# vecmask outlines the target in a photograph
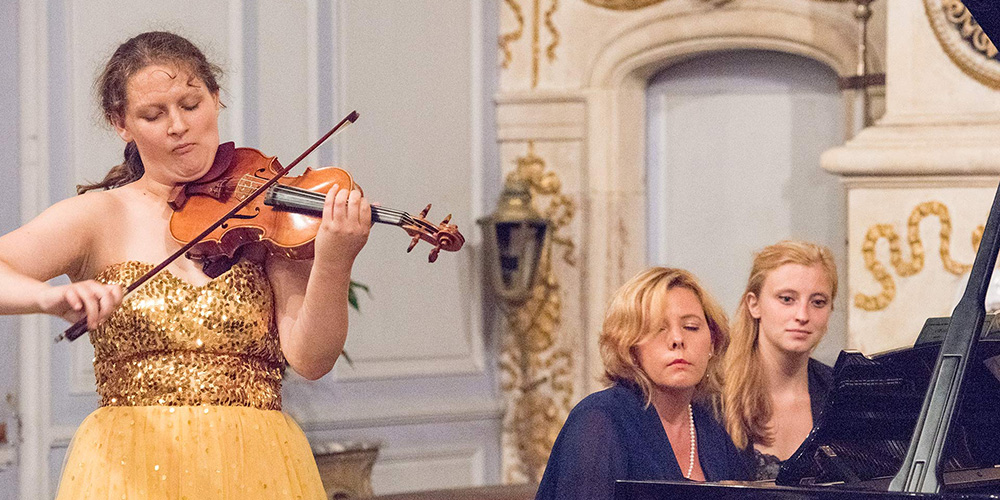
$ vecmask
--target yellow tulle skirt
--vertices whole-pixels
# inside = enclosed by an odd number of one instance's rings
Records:
[[[326,498],[311,449],[303,433],[293,420],[282,412],[244,407],[214,406],[141,406],[137,407],[102,407],[86,418],[77,431],[68,451],[58,492],[57,499],[293,499],[320,500]]]

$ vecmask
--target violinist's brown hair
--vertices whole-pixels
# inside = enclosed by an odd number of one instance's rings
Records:
[[[155,31],[142,33],[121,44],[110,58],[95,84],[104,117],[111,126],[123,124],[127,105],[128,83],[133,75],[145,67],[154,64],[174,64],[184,68],[203,82],[210,93],[217,95],[220,89],[217,78],[221,76],[221,69],[208,61],[204,55],[195,45],[185,38],[170,32]],[[123,163],[112,168],[101,182],[76,186],[78,194],[97,189],[109,189],[121,186],[139,179],[144,174],[144,167],[134,141],[125,146]]]
[[[836,265],[830,248],[809,242],[793,240],[787,240],[766,247],[755,255],[747,285],[733,320],[732,345],[724,360],[725,383],[722,393],[723,421],[736,447],[745,448],[755,443],[769,445],[773,443],[773,434],[768,425],[773,415],[773,409],[770,397],[767,378],[762,367],[759,348],[760,321],[750,314],[747,298],[752,292],[757,298],[761,296],[764,282],[771,272],[787,264],[797,264],[805,266],[818,266],[823,269],[831,285],[831,303],[836,296],[838,281]]]
[[[599,348],[605,371],[604,376],[605,382],[612,383],[626,382],[637,385],[642,391],[648,406],[654,384],[639,364],[636,355],[636,346],[656,334],[651,327],[650,309],[655,295],[676,288],[686,288],[692,291],[700,302],[708,324],[712,343],[712,356],[709,361],[705,376],[695,387],[695,398],[707,402],[718,412],[717,401],[721,383],[721,360],[729,343],[729,328],[725,312],[713,297],[707,292],[694,275],[684,269],[654,267],[638,274],[617,290],[608,308],[599,340]]]

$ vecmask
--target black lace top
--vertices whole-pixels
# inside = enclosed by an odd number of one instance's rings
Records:
[[[814,359],[810,359],[808,366],[808,390],[810,398],[810,403],[814,425],[818,420],[826,401],[826,397],[832,386],[833,381],[832,368]],[[758,451],[751,443],[752,457],[749,464],[753,467],[753,475],[755,480],[772,480],[777,477],[782,461],[776,456]]]

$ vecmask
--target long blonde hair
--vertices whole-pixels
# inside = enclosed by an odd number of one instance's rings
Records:
[[[759,298],[766,278],[774,270],[786,264],[797,264],[805,266],[819,265],[825,272],[831,283],[831,304],[837,293],[837,270],[831,251],[827,247],[808,242],[794,241],[785,241],[766,247],[755,255],[749,279],[735,315],[731,335],[732,343],[723,363],[725,383],[722,392],[722,409],[725,426],[737,447],[744,448],[753,443],[773,444],[773,435],[768,425],[773,415],[767,379],[763,370],[758,347],[759,321],[750,314],[747,298],[751,293]]]
[[[600,354],[605,368],[604,379],[608,383],[629,382],[639,385],[646,398],[646,405],[650,403],[654,384],[638,363],[635,354],[635,347],[652,335],[650,325],[650,307],[655,293],[664,293],[671,289],[681,287],[691,290],[699,300],[706,318],[711,336],[713,356],[709,360],[706,375],[695,387],[695,397],[713,402],[720,390],[722,377],[721,360],[729,343],[729,330],[726,315],[715,299],[711,297],[691,273],[682,269],[654,267],[640,273],[619,288],[612,299],[606,315],[599,341]]]

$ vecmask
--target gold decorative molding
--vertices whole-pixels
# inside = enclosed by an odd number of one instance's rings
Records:
[[[552,221],[552,244],[547,246],[539,264],[539,278],[533,289],[531,298],[519,307],[506,310],[506,331],[503,338],[500,360],[501,385],[507,408],[504,418],[502,434],[502,476],[505,483],[539,482],[552,447],[571,406],[573,391],[573,360],[570,350],[559,345],[557,337],[562,315],[561,287],[553,265],[553,251],[556,246],[563,247],[562,262],[575,267],[574,244],[571,237],[559,234],[572,221],[576,210],[575,203],[561,192],[561,182],[554,172],[546,171],[545,161],[535,154],[533,141],[529,141],[527,154],[516,159],[517,168],[507,176],[525,180],[532,192],[532,200],[548,198],[548,207],[540,212]]]
[[[935,201],[929,201],[920,204],[913,209],[907,223],[907,233],[911,256],[910,261],[904,261],[901,252],[900,238],[892,224],[876,224],[867,231],[861,250],[866,267],[881,286],[881,292],[875,295],[856,294],[854,298],[855,307],[868,311],[876,311],[885,309],[895,297],[896,289],[895,282],[884,265],[880,262],[875,254],[876,244],[880,239],[887,238],[890,249],[890,261],[900,278],[915,275],[923,269],[925,261],[925,253],[919,230],[919,224],[924,218],[932,215],[938,217],[940,224],[940,255],[944,269],[952,274],[961,275],[969,271],[971,264],[961,264],[952,259],[950,253],[950,241],[952,228],[949,210],[945,204]],[[973,248],[977,248],[984,230],[984,226],[979,226],[972,234],[971,241]]]
[[[616,257],[614,261],[616,264],[615,268],[617,273],[617,278],[616,283],[624,283],[628,277],[626,274],[626,257],[625,248],[629,245],[630,241],[629,233],[624,216],[619,216],[617,223],[617,241],[621,243],[615,247]]]
[[[625,11],[636,10],[640,9],[663,2],[664,0],[584,0],[589,4],[607,9]]]
[[[527,181],[532,191],[533,199],[543,196],[549,197],[549,205],[540,213],[553,221],[553,243],[564,246],[563,261],[574,267],[576,263],[574,253],[576,244],[569,238],[559,234],[559,230],[567,226],[574,217],[576,210],[575,203],[567,196],[561,193],[561,181],[554,172],[546,171],[545,161],[534,153],[534,141],[528,141],[528,153],[524,156],[516,159],[517,169],[509,175]]]
[[[661,3],[666,0],[583,0],[587,3],[599,7],[611,10],[624,11],[628,11],[637,10]],[[721,6],[733,0],[701,0],[716,6]]]
[[[982,83],[995,88],[1000,88],[1000,62],[996,58],[998,51],[996,47],[988,38],[961,0],[924,0],[925,10],[935,35],[946,53],[961,70]]]
[[[558,7],[558,0],[551,0],[550,8],[546,10],[544,17],[544,23],[551,37],[551,41],[546,48],[546,56],[550,62],[556,60],[556,54],[555,50],[559,43],[561,38],[552,18]]]
[[[550,63],[556,59],[556,50],[561,40],[561,36],[552,18],[559,7],[559,0],[549,0],[549,7],[542,13],[542,0],[532,0],[531,58],[531,89],[537,88],[540,76],[540,67],[542,59],[541,38],[541,28],[543,23],[551,41],[545,48],[545,57]],[[525,20],[521,5],[515,0],[504,0],[504,4],[508,6],[514,14],[517,24],[515,29],[499,36],[498,45],[503,57],[501,61],[501,67],[506,70],[514,58],[511,44],[521,39],[524,30]]]
[[[504,3],[509,6],[514,15],[517,22],[517,28],[512,31],[499,36],[498,45],[503,55],[503,59],[500,66],[506,70],[512,60],[512,53],[510,49],[510,44],[520,39],[523,35],[524,21],[524,17],[520,6],[516,0],[504,0]]]

